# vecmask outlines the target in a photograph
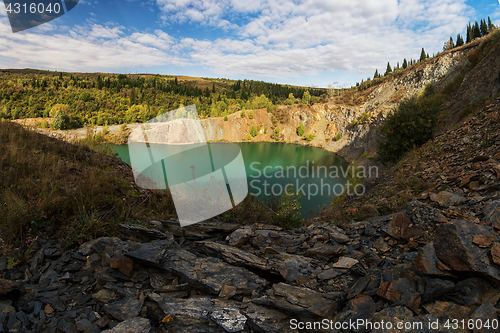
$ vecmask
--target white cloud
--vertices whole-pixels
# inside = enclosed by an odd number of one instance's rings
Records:
[[[173,40],[169,35],[161,31],[156,31],[155,34],[137,33],[127,36],[123,36],[122,26],[110,28],[94,24],[94,25],[74,28],[67,34],[44,35],[28,31],[21,34],[13,34],[7,22],[0,20],[0,59],[3,67],[13,67],[22,68],[26,67],[59,70],[90,71],[132,67],[140,65],[149,66],[166,65],[170,64],[182,66],[189,64],[174,54],[166,51],[167,47]]]
[[[199,29],[209,28],[231,33],[218,35],[210,40],[180,37],[176,39],[161,30],[156,30],[152,33],[130,31],[127,27],[91,23],[70,29],[69,32],[48,36],[48,31],[34,30],[18,35],[7,32],[8,25],[6,18],[0,18],[0,56],[19,67],[30,67],[87,71],[93,69],[120,68],[139,65],[152,66],[167,64],[205,66],[219,74],[261,75],[267,77],[288,77],[332,71],[345,71],[353,73],[373,73],[374,69],[384,70],[388,60],[393,65],[404,58],[418,58],[422,45],[431,53],[440,51],[444,42],[451,36],[463,31],[473,10],[462,0],[308,0],[301,1],[291,0],[254,1],[242,0],[152,0],[160,8],[163,23],[174,27],[178,23],[188,23]]]

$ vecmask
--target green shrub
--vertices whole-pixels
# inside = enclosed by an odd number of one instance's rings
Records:
[[[265,127],[264,130],[264,134],[267,134],[267,127]]]
[[[342,133],[339,132],[336,136],[335,139],[335,141],[339,141],[342,137]]]
[[[254,124],[251,128],[250,133],[251,136],[253,137],[257,136],[258,133],[256,128]]]
[[[315,135],[313,134],[309,134],[305,136],[305,138],[308,143],[312,141],[315,137]]]
[[[224,121],[228,121],[228,118],[226,114],[224,117]]]
[[[253,119],[254,117],[254,113],[252,109],[249,113],[249,119]]]
[[[247,137],[247,139],[249,142],[252,138],[251,134],[249,133]]]
[[[297,133],[299,136],[303,136],[305,132],[305,128],[303,123],[301,123],[297,129]]]
[[[274,131],[273,137],[275,140],[279,140],[280,138],[280,128],[278,127],[276,127]]]
[[[429,91],[432,87],[426,89],[420,98],[412,97],[401,101],[399,105],[387,118],[380,131],[387,139],[379,145],[379,154],[384,161],[395,162],[404,154],[415,147],[423,144],[430,139],[439,122],[440,115],[443,98],[440,94],[431,96]]]
[[[63,130],[67,128],[69,123],[69,117],[62,112],[61,111],[57,111],[54,116],[52,123],[52,127],[55,129]]]
[[[241,118],[245,118],[246,114],[246,112],[245,111],[241,111]]]

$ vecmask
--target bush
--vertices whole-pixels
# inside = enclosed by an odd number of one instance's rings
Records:
[[[339,141],[342,137],[342,133],[338,133],[335,138],[335,141]]]
[[[274,131],[273,137],[275,140],[279,140],[280,138],[280,128],[278,127],[276,127]]]
[[[245,118],[246,114],[246,112],[245,111],[241,111],[241,118]]]
[[[423,144],[430,139],[439,122],[441,107],[443,100],[442,95],[436,95],[430,96],[427,87],[421,98],[412,97],[402,100],[397,108],[387,117],[386,121],[382,127],[381,132],[386,138],[385,142],[381,143],[379,147],[379,154],[384,161],[395,162],[404,154],[415,147]]]
[[[299,136],[303,136],[305,132],[305,128],[303,123],[301,123],[297,129],[297,133]]]
[[[308,134],[310,135],[306,135],[305,138],[308,143],[312,141],[315,137],[315,135],[313,134]]]
[[[253,119],[254,117],[254,113],[252,109],[249,113],[249,119]]]
[[[228,118],[226,114],[224,117],[224,121],[228,121]]]
[[[61,111],[57,111],[54,116],[52,123],[52,127],[55,129],[63,130],[67,128],[69,123],[69,117],[62,112]]]
[[[253,137],[257,136],[258,132],[257,133],[257,129],[254,124],[251,128],[250,133],[251,136]]]

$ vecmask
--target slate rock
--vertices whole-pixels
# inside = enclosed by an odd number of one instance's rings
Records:
[[[129,252],[124,255],[138,262],[143,264],[155,267],[159,267],[161,262],[165,257],[168,250],[171,249],[174,244],[173,236],[171,239],[159,240],[153,241],[149,243],[140,244],[140,248],[135,251]]]
[[[496,234],[493,228],[464,221],[449,223],[440,225],[436,230],[434,245],[437,257],[448,267],[453,270],[475,272],[486,275],[500,282],[500,271],[497,267],[493,266],[489,256],[489,250],[478,246],[473,243],[474,236],[478,235],[487,236]],[[495,239],[500,239],[497,235]]]
[[[0,295],[5,295],[18,290],[23,285],[23,281],[18,280],[16,281],[8,280],[4,279],[0,279]]]
[[[268,265],[267,260],[259,257],[247,251],[241,250],[236,247],[207,241],[204,241],[199,243],[204,246],[206,250],[214,252],[220,255],[224,260],[230,264],[251,267],[256,268],[262,270],[272,270],[272,267]]]
[[[368,285],[370,283],[371,277],[367,275],[355,280],[355,281],[353,285],[349,288],[347,296],[347,299],[351,299],[356,296],[360,294]]]
[[[244,330],[247,319],[238,309],[230,308],[221,308],[223,309],[218,309],[212,312],[210,318],[215,322],[222,328],[227,332],[233,333],[236,332],[240,332]]]
[[[267,295],[259,298],[252,299],[252,302],[257,304],[275,308],[298,315],[302,315],[317,316],[325,318],[331,318],[334,312],[337,308],[344,294],[343,292],[335,293],[320,293],[308,288],[292,286],[284,283],[279,283],[274,285],[267,291]]]
[[[387,229],[387,233],[393,237],[398,239],[402,239],[407,240],[419,238],[423,233],[420,227],[414,225],[408,216],[404,214],[399,214],[392,218],[388,225]]]
[[[151,324],[150,319],[137,317],[138,318],[129,319],[122,322],[117,325],[114,328],[107,330],[101,332],[105,333],[148,333],[152,332]]]
[[[250,226],[246,226],[236,230],[232,233],[226,237],[226,240],[229,245],[236,247],[240,247],[244,245],[247,241],[253,234],[255,229]]]
[[[436,194],[431,192],[429,195],[430,199],[435,202],[444,207],[447,207],[462,203],[466,200],[465,199],[464,197],[458,194],[452,193],[447,191],[443,191]]]
[[[290,333],[294,331],[290,327],[290,320],[291,318],[287,315],[274,309],[263,307],[255,304],[251,304],[245,309],[245,314],[248,318],[247,323],[249,327],[253,330],[258,333]]]
[[[360,262],[356,259],[355,259],[348,257],[340,257],[338,261],[335,263],[333,265],[334,268],[343,268],[348,269],[359,263]]]
[[[165,323],[165,325],[170,332],[183,332],[188,333],[195,332],[220,333],[221,331],[214,326],[210,319],[210,313],[215,310],[213,300],[207,297],[193,297],[186,299],[175,299],[167,297],[159,298],[158,302],[165,315],[173,318],[173,320]]]
[[[467,320],[472,312],[472,310],[466,306],[461,305],[453,302],[441,301],[437,301],[435,302],[423,305],[424,308],[430,313],[434,314],[438,316],[450,318],[456,318],[460,320],[463,319]]]
[[[118,231],[124,238],[135,241],[140,242],[148,242],[156,240],[167,240],[172,242],[174,241],[173,234],[169,233],[170,232],[165,233],[153,228],[148,228],[144,226],[136,224],[118,224]]]
[[[414,264],[422,273],[431,275],[444,276],[450,275],[450,272],[444,272],[438,268],[438,259],[435,250],[433,241],[420,248],[414,260]]]
[[[324,270],[319,274],[318,275],[318,279],[323,280],[329,280],[334,278],[345,273],[345,270],[339,269],[333,269],[334,268],[330,269]]]
[[[370,296],[364,295],[359,295],[348,301],[346,309],[352,313],[345,319],[350,320],[357,322],[360,320],[368,321],[372,318],[376,311],[376,304]]]
[[[200,258],[189,252],[184,250],[179,250],[170,254],[169,258],[163,263],[162,268],[166,270],[183,276],[196,286],[213,295],[218,295],[225,285],[232,286],[237,289],[237,294],[249,295],[253,292],[259,292],[267,285],[267,281],[261,278],[257,275],[241,267],[233,266],[226,263],[216,258],[206,257],[208,258]]]
[[[476,333],[488,333],[493,331],[491,328],[483,327],[485,323],[489,322],[490,324],[496,322],[498,323],[499,319],[497,312],[498,310],[489,302],[485,302],[478,308],[474,312],[470,317],[473,321],[479,325],[474,327],[473,332]]]
[[[497,229],[500,229],[500,200],[496,200],[494,201],[489,203],[484,206],[483,210],[484,218],[484,222],[488,225],[492,226]]]
[[[317,243],[311,248],[307,249],[304,255],[308,257],[316,257],[321,256],[329,259],[335,256],[339,256],[342,252],[344,249],[344,247],[337,244],[334,245],[330,244],[321,243]]]
[[[113,303],[107,304],[103,306],[104,311],[118,320],[122,321],[134,318],[138,316],[141,310],[144,300],[139,300],[132,298],[128,297]]]

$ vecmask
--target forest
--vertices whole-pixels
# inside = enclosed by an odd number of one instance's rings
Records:
[[[308,104],[327,100],[327,89],[301,87],[269,83],[260,81],[199,78],[146,74],[135,74],[69,73],[23,69],[0,69],[0,118],[9,119],[35,118],[39,117],[46,118],[58,117],[63,120],[56,122],[58,129],[75,128],[89,124],[106,125],[141,122],[145,122],[159,115],[183,106],[195,104],[201,118],[224,116],[242,110],[265,108],[270,112],[278,105],[303,103]]]

